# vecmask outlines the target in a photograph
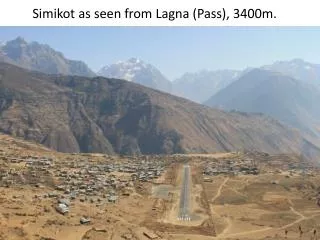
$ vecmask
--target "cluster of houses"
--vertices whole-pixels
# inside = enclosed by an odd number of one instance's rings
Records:
[[[68,165],[63,163],[59,163],[60,166],[55,168],[54,172],[54,176],[58,183],[56,189],[65,193],[74,196],[82,195],[86,196],[107,197],[110,202],[113,202],[117,200],[117,193],[122,192],[129,192],[127,190],[134,187],[134,181],[151,181],[161,175],[165,169],[165,161],[161,161],[143,160],[135,161],[132,159],[124,159],[121,161],[94,162],[82,160],[82,161],[75,160],[73,161],[69,161]]]
[[[250,174],[251,175],[255,175],[259,174],[259,170],[255,163],[252,159],[244,158],[238,158],[236,159],[226,159],[213,161],[212,159],[208,160],[204,165],[203,171],[203,175],[211,176],[218,175],[246,175]]]
[[[256,175],[262,172],[277,173],[281,173],[284,171],[288,172],[291,175],[299,174],[300,175],[314,175],[315,169],[318,169],[313,163],[304,159],[300,156],[291,155],[285,154],[279,154],[271,155],[267,153],[260,152],[254,151],[244,151],[246,152],[239,153],[231,157],[222,159],[211,159],[213,158],[202,159],[204,163],[203,174],[209,176],[222,174],[225,175]]]
[[[53,197],[57,198],[60,196],[70,200],[78,200],[82,202],[88,201],[97,205],[101,205],[105,203],[116,203],[120,196],[127,196],[134,191],[135,183],[152,181],[161,176],[168,165],[169,161],[159,156],[140,156],[122,157],[102,155],[99,157],[91,156],[87,154],[72,154],[60,159],[56,159],[52,157],[25,156],[19,157],[7,155],[0,163],[4,163],[8,166],[0,169],[0,186],[8,186],[18,184],[27,184],[39,187],[43,185],[49,185],[43,179],[51,179],[51,186],[55,190],[42,197]],[[58,202],[55,209],[62,214],[69,212],[69,205],[64,202]]]
[[[50,174],[50,170],[53,165],[53,158],[49,157],[29,156],[30,155],[20,156],[10,155],[1,156],[2,161],[1,163],[3,166],[0,171],[0,186],[8,186],[16,184],[24,184],[37,183],[39,182],[39,178]]]
[[[254,159],[259,165],[260,169],[265,172],[274,173],[278,173],[287,172],[291,175],[313,175],[319,170],[319,165],[307,159],[301,155],[287,154],[276,154],[272,155],[270,154],[253,151],[249,152],[249,151],[244,154],[244,157]]]

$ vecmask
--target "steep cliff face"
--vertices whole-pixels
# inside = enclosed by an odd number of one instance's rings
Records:
[[[117,79],[108,79],[100,77],[90,78],[71,76],[56,76],[27,71],[9,64],[0,64],[0,131],[27,139],[31,139],[63,152],[95,152],[112,153],[116,152],[129,154],[138,153],[170,153],[230,151],[244,149],[257,150],[272,153],[291,152],[298,153],[313,154],[319,150],[315,144],[301,136],[299,132],[286,127],[277,121],[259,114],[229,113],[214,109],[177,97],[144,87],[140,85]]]

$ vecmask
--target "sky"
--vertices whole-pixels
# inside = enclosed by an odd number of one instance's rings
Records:
[[[247,67],[257,67],[280,60],[290,60],[296,58],[300,58],[313,63],[320,63],[320,27],[210,27],[0,27],[0,42],[8,41],[20,36],[29,41],[35,41],[48,45],[64,54],[66,58],[85,61],[92,70],[97,71],[105,65],[135,57],[152,64],[171,80],[179,77],[186,72],[194,72],[204,69],[212,70],[225,69],[243,69]]]

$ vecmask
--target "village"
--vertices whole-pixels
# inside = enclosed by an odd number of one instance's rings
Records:
[[[79,231],[79,236],[96,236],[91,239],[103,239],[114,231],[120,231],[121,239],[175,239],[173,235],[182,233],[211,236],[232,237],[238,226],[246,222],[248,231],[254,230],[269,231],[272,235],[283,233],[282,228],[288,225],[289,233],[296,237],[297,226],[290,228],[293,223],[314,217],[308,213],[308,208],[315,212],[314,218],[318,218],[317,209],[320,205],[320,195],[316,183],[318,169],[309,162],[305,162],[300,156],[282,155],[270,155],[265,153],[250,151],[210,154],[142,155],[130,156],[81,153],[59,153],[45,149],[25,151],[24,141],[21,148],[9,143],[0,150],[0,188],[2,192],[2,216],[6,223],[7,234],[13,234],[8,230],[14,221],[23,226],[28,226],[25,231],[40,236],[33,235],[34,239],[41,239],[41,236],[55,236],[54,239],[67,236],[68,232]],[[186,188],[190,190],[190,207],[190,221],[179,220],[179,203],[182,180],[182,167],[190,164],[190,184]],[[279,217],[275,214],[280,210],[291,215],[290,219],[284,220],[275,227],[263,218],[269,216]],[[251,207],[256,211],[266,212],[265,217],[244,218]],[[240,210],[239,217],[232,209],[236,207]],[[235,229],[228,227],[228,221],[235,225]],[[22,207],[22,202],[27,202],[29,207]],[[276,209],[267,208],[265,204],[271,205]],[[256,220],[261,226],[253,225]],[[304,217],[297,215],[295,211],[301,213]],[[308,178],[310,183],[302,180]],[[141,237],[133,237],[141,233]],[[32,224],[37,227],[31,229]],[[208,223],[203,226],[203,221]]]
[[[211,161],[205,165],[203,172],[204,176],[205,175],[213,176],[222,174],[223,175],[241,175],[252,174],[254,175],[259,174],[259,169],[255,165],[252,160],[244,159],[241,160],[236,162],[231,160],[219,161]]]
[[[270,155],[266,153],[257,152],[253,151],[247,151],[242,153],[235,153],[227,157],[220,159],[215,159],[208,157],[203,157],[201,160],[203,167],[203,175],[208,176],[226,175],[227,176],[252,175],[257,175],[261,173],[268,173],[273,174],[285,173],[289,176],[305,174],[304,175],[312,175],[316,168],[315,165],[307,161],[300,161],[298,157],[282,155]]]
[[[98,207],[107,204],[116,204],[120,197],[127,197],[131,193],[142,189],[142,183],[147,182],[151,182],[162,175],[171,162],[169,159],[162,156],[132,156],[124,157],[103,155],[77,154],[68,154],[65,158],[26,155],[24,156],[18,156],[1,152],[0,159],[1,168],[0,171],[0,187],[5,187],[9,188],[13,186],[28,185],[37,188],[48,188],[53,190],[40,196],[33,196],[38,199],[45,198],[57,199],[55,208],[60,214],[65,214],[69,213],[70,202],[77,200],[81,202],[86,202],[94,204]],[[88,220],[81,219],[80,223],[87,223]]]

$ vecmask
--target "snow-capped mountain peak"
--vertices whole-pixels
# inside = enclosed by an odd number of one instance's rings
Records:
[[[117,61],[116,63],[107,65],[101,69],[98,73],[98,75],[101,75],[106,77],[115,78],[120,78],[129,81],[134,81],[134,80],[136,76],[139,72],[147,67],[145,63],[139,59],[135,58],[131,58],[126,61]]]
[[[171,91],[171,82],[155,67],[150,64],[146,63],[140,59],[136,58],[131,58],[125,61],[118,61],[113,64],[107,65],[101,69],[98,73],[98,75],[110,78],[116,78],[134,82],[149,87],[169,92]]]

